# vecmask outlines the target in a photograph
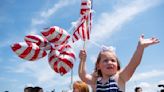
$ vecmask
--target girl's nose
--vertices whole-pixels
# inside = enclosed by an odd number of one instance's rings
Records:
[[[111,64],[113,62],[110,60],[109,59],[108,64]]]
[[[113,63],[113,61],[111,60],[109,60],[109,63]]]

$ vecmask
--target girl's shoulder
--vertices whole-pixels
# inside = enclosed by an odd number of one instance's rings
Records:
[[[122,70],[118,71],[115,75],[114,78],[117,83],[119,88],[122,90],[125,90],[125,84],[126,82],[121,78],[120,74]],[[124,92],[125,91],[123,91],[123,92]]]
[[[122,72],[122,68],[121,70],[117,71],[117,73],[113,75],[113,78],[117,80],[120,78],[120,73]]]
[[[84,80],[83,81],[92,86],[92,85],[96,85],[97,78],[98,77],[93,74],[87,74],[87,78],[88,79]]]

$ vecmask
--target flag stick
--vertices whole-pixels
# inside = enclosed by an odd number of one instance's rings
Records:
[[[86,19],[86,28],[85,26],[86,29],[84,30],[89,31],[88,24],[88,19]],[[86,48],[86,39],[84,39],[83,49],[85,50]],[[87,13],[88,14],[89,14],[88,10]],[[87,17],[88,17],[88,16],[87,15]]]
[[[70,88],[72,91],[73,86],[72,88],[73,84],[73,69],[71,69],[71,79]]]
[[[85,50],[86,46],[86,41],[84,41],[83,46],[83,50]]]

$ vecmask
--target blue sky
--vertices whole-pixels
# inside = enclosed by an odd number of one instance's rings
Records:
[[[117,55],[121,62],[121,67],[123,68],[127,65],[135,50],[137,45],[138,39],[141,34],[145,34],[145,38],[152,37],[156,37],[160,39],[160,44],[159,44],[146,48],[141,63],[138,67],[131,80],[127,82],[126,88],[126,92],[133,92],[134,86],[139,86],[143,87],[143,92],[156,92],[160,89],[156,86],[161,83],[164,84],[164,66],[163,68],[164,60],[164,42],[164,1],[162,0],[93,0],[93,8],[94,12],[93,17],[93,26],[91,35],[91,39],[86,44],[86,49],[88,54],[87,59],[87,72],[92,73],[97,55],[100,50],[101,45],[114,46],[116,50]],[[22,42],[24,38],[27,34],[36,34],[40,35],[40,32],[46,27],[54,26],[55,25],[64,28],[65,30],[69,30],[74,22],[79,18],[80,2],[82,0],[2,0],[0,4],[0,45],[0,92],[7,90],[14,92],[22,92],[25,86],[42,86],[45,92],[49,92],[53,89],[56,89],[56,92],[60,92],[63,90],[69,90],[70,86],[70,82],[71,76],[70,72],[63,76],[55,73],[50,67],[48,63],[47,57],[41,59],[34,62],[29,62],[19,58],[15,53],[11,50],[10,45],[16,42]],[[73,81],[79,80],[77,72],[79,62],[78,55],[80,48],[82,48],[83,42],[79,41],[72,45],[77,57],[73,69]],[[69,31],[70,35],[73,31]]]

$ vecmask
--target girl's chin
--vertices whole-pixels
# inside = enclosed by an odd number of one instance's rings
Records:
[[[116,70],[112,69],[107,69],[108,72],[114,72]]]
[[[117,73],[113,71],[108,71],[106,75],[111,76]]]
[[[110,71],[108,71],[108,75],[112,75],[116,74],[116,72],[112,70]]]

